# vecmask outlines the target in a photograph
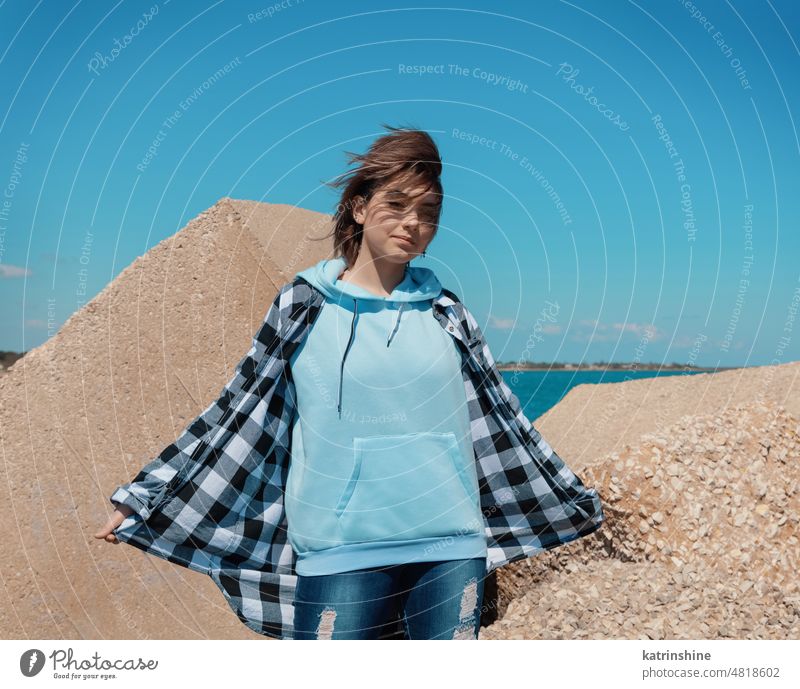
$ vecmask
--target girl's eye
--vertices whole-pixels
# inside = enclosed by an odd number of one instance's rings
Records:
[[[424,207],[419,212],[419,217],[420,221],[426,224],[435,224],[437,216],[436,210]],[[390,207],[401,210],[402,212],[406,212],[408,208],[404,202],[396,200],[389,200],[388,203]]]
[[[436,218],[436,213],[433,211],[423,211],[420,216],[423,221],[429,224],[435,223]]]

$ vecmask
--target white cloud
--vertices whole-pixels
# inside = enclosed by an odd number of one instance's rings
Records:
[[[515,321],[512,319],[504,319],[493,316],[490,316],[489,321],[489,325],[494,328],[504,330],[512,330],[515,326]]]
[[[604,323],[594,320],[580,320],[577,324],[572,335],[574,341],[590,342],[607,341],[616,341],[622,336],[629,334],[639,338],[646,338],[650,341],[662,339],[666,333],[651,323],[618,322],[610,323]]]
[[[24,267],[7,264],[0,264],[0,279],[11,279],[21,277],[30,276],[32,275],[31,271]]]

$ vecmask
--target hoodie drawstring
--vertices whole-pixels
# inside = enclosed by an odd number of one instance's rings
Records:
[[[397,319],[394,327],[387,341],[387,347],[389,346],[392,339],[394,335],[398,328],[402,311],[405,305],[405,302],[401,302],[398,311]]]
[[[346,358],[354,338],[354,330],[358,309],[358,299],[354,298],[354,308],[349,339],[342,357],[340,368],[340,374],[338,394],[338,399],[337,410],[340,419],[341,417],[341,408],[343,381],[343,370]],[[398,313],[396,321],[387,341],[387,347],[389,346],[399,326],[401,315],[405,306],[405,302],[401,302],[398,309]]]
[[[338,395],[338,403],[337,407],[339,418],[341,418],[342,382],[343,384],[343,369],[346,357],[352,343],[354,334],[354,326],[358,308],[358,300],[354,298],[354,307],[353,316],[351,322],[351,327],[350,336],[341,361],[340,370],[340,375]]]

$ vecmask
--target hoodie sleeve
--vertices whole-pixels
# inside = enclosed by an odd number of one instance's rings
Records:
[[[126,505],[145,520],[162,501],[171,485],[180,480],[179,475],[196,461],[227,417],[230,410],[235,408],[235,401],[249,389],[255,380],[258,367],[276,344],[282,320],[280,307],[283,294],[292,286],[288,282],[277,294],[252,342],[252,346],[236,367],[234,375],[222,389],[218,397],[192,422],[188,425],[177,439],[163,450],[158,456],[140,470],[133,480],[118,487],[109,498],[116,508],[117,503]]]

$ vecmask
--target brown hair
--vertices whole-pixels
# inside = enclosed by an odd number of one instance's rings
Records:
[[[435,216],[437,225],[441,214],[443,190],[440,179],[442,164],[437,145],[427,132],[411,127],[394,127],[383,123],[382,127],[390,132],[376,139],[365,154],[346,152],[350,164],[357,162],[361,166],[340,175],[327,185],[334,188],[344,187],[333,218],[333,230],[327,237],[334,236],[334,256],[344,258],[348,266],[353,266],[361,245],[363,226],[354,220],[353,207],[357,196],[363,197],[366,203],[377,189],[390,181],[425,183],[427,188],[439,198]]]

